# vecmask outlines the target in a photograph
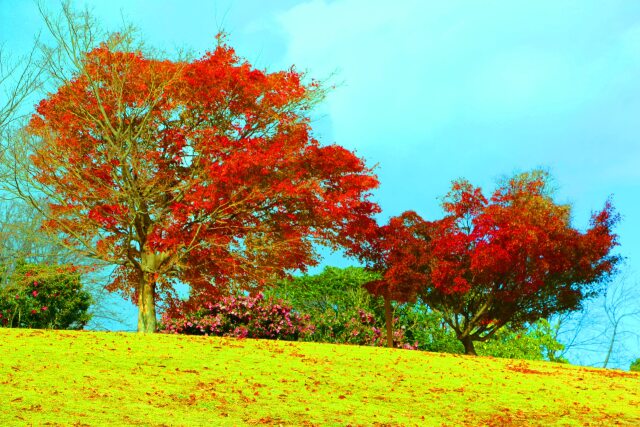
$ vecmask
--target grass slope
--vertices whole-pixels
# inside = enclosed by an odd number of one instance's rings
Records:
[[[138,334],[0,329],[0,425],[252,425],[471,425],[516,426],[537,425],[640,425],[640,374],[618,371],[602,370],[546,363],[459,356],[379,348],[271,341],[161,335],[143,336]]]

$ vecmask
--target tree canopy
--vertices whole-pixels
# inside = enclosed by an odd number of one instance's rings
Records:
[[[555,313],[578,310],[583,300],[597,294],[599,286],[614,270],[619,258],[610,251],[618,243],[612,229],[619,219],[609,201],[602,210],[592,214],[590,228],[583,232],[572,226],[569,206],[556,203],[549,188],[547,173],[536,171],[518,175],[500,185],[490,198],[485,197],[480,189],[463,180],[454,182],[451,191],[443,198],[444,218],[428,222],[414,212],[406,212],[375,231],[375,236],[362,251],[370,266],[383,274],[383,278],[366,284],[369,292],[399,301],[410,301],[418,296],[431,307],[441,312],[464,345],[467,353],[475,354],[473,342],[487,340],[508,322],[516,326],[546,318]]]
[[[32,150],[26,176],[31,198],[44,197],[48,204],[45,227],[79,253],[118,265],[109,288],[131,296],[139,305],[138,330],[149,332],[156,330],[155,299],[171,293],[176,282],[183,282],[200,291],[219,293],[232,283],[256,289],[291,270],[316,264],[315,244],[349,246],[379,207],[369,200],[369,192],[378,185],[377,178],[361,159],[339,145],[322,145],[313,137],[308,113],[325,91],[317,82],[304,83],[304,76],[293,69],[270,73],[253,68],[221,40],[213,51],[194,61],[169,61],[124,48],[117,35],[82,56],[77,73],[39,104],[22,142]]]

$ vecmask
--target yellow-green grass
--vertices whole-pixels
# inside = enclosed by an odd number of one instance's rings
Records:
[[[619,425],[640,426],[640,375],[621,371],[602,370],[548,363],[450,355],[393,349],[259,340],[115,333],[0,329],[0,425],[253,425],[427,425],[442,426],[491,425],[495,426],[558,425]]]

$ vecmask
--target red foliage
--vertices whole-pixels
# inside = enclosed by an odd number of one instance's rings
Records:
[[[398,217],[391,218],[388,225],[370,230],[370,235],[366,242],[368,246],[360,249],[360,254],[365,260],[374,261],[373,268],[384,273],[383,279],[370,282],[364,286],[373,294],[401,302],[414,301],[417,295],[428,280],[426,267],[429,262],[427,246],[423,244],[429,237],[431,230],[431,225],[423,220],[417,213],[409,211]]]
[[[442,204],[447,216],[434,222],[427,222],[411,211],[390,220],[389,224],[378,228],[368,247],[360,252],[374,269],[383,273],[383,279],[369,284],[367,288],[376,295],[389,295],[397,301],[408,301],[420,296],[427,304],[449,315],[447,322],[461,334],[481,339],[508,322],[520,323],[531,322],[558,312],[578,309],[582,300],[595,294],[598,284],[612,273],[618,260],[610,251],[617,243],[612,228],[619,219],[610,202],[592,216],[590,228],[583,233],[571,226],[569,207],[555,203],[547,193],[547,174],[537,172],[517,176],[499,187],[488,200],[481,191],[465,181],[456,181]]]
[[[167,292],[176,280],[201,288],[222,288],[231,282],[257,287],[288,271],[316,264],[313,243],[351,246],[379,208],[368,199],[370,191],[378,185],[377,178],[361,159],[338,145],[321,146],[312,136],[307,112],[322,92],[317,83],[302,84],[303,76],[294,70],[270,73],[255,69],[237,57],[232,49],[221,43],[214,51],[191,63],[149,59],[139,52],[110,51],[104,44],[86,55],[84,71],[40,103],[30,123],[30,131],[42,141],[31,159],[39,172],[36,178],[51,201],[48,229],[68,236],[68,242],[89,255],[121,265],[110,288],[135,296],[142,281],[156,281]]]

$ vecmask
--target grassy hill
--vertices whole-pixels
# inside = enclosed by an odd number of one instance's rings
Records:
[[[136,334],[0,329],[0,425],[291,425],[487,425],[491,426],[562,425],[640,425],[640,375],[621,371],[601,370],[547,363],[449,355],[403,350],[322,344],[161,335],[143,336]]]

